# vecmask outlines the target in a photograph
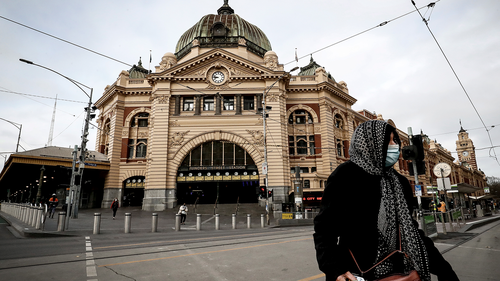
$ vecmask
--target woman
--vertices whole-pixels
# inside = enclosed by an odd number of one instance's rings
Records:
[[[111,207],[110,207],[113,211],[113,220],[115,219],[116,213],[119,206],[119,202],[117,198],[115,198],[111,205]]]
[[[319,267],[326,275],[326,280],[356,280],[352,273],[361,276],[361,271],[366,271],[400,247],[410,258],[405,258],[403,254],[395,254],[364,274],[365,280],[375,280],[394,273],[406,274],[415,269],[423,281],[431,281],[430,273],[438,275],[439,280],[459,280],[449,264],[434,246],[433,242],[418,229],[418,223],[411,218],[413,197],[412,190],[408,180],[392,168],[399,158],[400,141],[395,128],[380,120],[370,120],[358,126],[353,134],[349,150],[350,160],[338,166],[328,179],[322,200],[320,212],[314,221],[314,239]]]

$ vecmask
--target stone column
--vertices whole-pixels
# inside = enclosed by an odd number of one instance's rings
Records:
[[[103,198],[101,206],[103,208],[109,208],[114,198],[119,198],[121,203],[122,195],[122,183],[119,176],[120,166],[120,160],[122,153],[122,139],[124,119],[124,109],[122,97],[118,97],[121,98],[115,104],[111,112],[104,112],[105,115],[110,114],[110,131],[108,155],[110,162],[110,169],[105,179]]]
[[[143,206],[143,210],[150,211],[163,211],[167,202],[166,196],[167,182],[167,170],[168,166],[167,159],[167,153],[169,137],[169,108],[171,95],[169,90],[161,90],[156,92],[152,98],[151,110],[152,114],[152,121],[150,126],[148,147],[147,160],[147,167],[146,184],[144,192]],[[171,88],[167,85],[162,85],[162,88]]]

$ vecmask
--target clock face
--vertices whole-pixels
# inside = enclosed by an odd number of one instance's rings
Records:
[[[464,151],[463,153],[462,151],[462,155],[466,157],[467,155],[468,157],[469,153],[468,151]]]
[[[225,77],[224,73],[220,71],[217,71],[212,74],[212,80],[213,82],[218,84],[223,82],[225,78]]]
[[[438,177],[447,177],[451,172],[451,167],[449,164],[445,163],[439,163],[435,165],[433,170],[434,174]]]

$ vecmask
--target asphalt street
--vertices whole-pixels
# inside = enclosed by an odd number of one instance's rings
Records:
[[[324,275],[318,270],[312,236],[313,226],[280,227],[273,225],[261,228],[257,219],[250,229],[246,228],[246,213],[240,216],[237,229],[231,229],[230,216],[221,218],[221,231],[213,228],[213,215],[206,214],[202,231],[197,231],[194,224],[195,216],[189,216],[187,225],[176,232],[173,227],[174,214],[161,213],[159,232],[151,233],[151,213],[125,208],[121,212],[132,212],[133,233],[123,233],[123,215],[113,221],[108,213],[103,219],[101,234],[92,235],[93,212],[82,212],[80,218],[71,222],[69,236],[60,236],[36,238],[26,238],[15,231],[20,229],[31,233],[35,232],[25,224],[17,223],[15,229],[5,223],[17,221],[2,213],[7,220],[0,219],[0,280],[158,280],[295,280],[300,281],[325,280]],[[468,231],[448,232],[447,236],[440,233],[435,240],[436,246],[450,262],[462,281],[500,280],[500,268],[498,264],[500,257],[500,223],[494,215],[490,218],[480,218],[468,224],[477,223],[475,228],[462,228]],[[57,219],[47,221],[48,234],[53,235]]]

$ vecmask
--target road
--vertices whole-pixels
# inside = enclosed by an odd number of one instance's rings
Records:
[[[290,227],[285,228],[251,229],[239,229],[227,231],[203,231],[187,230],[171,233],[147,233],[95,235],[83,237],[45,238],[35,239],[1,239],[0,244],[0,279],[5,280],[175,280],[321,280],[326,279],[317,268],[312,237],[312,227]],[[446,240],[438,240],[437,245],[451,263],[463,281],[500,280],[500,269],[498,262],[500,255],[500,224],[496,223],[476,229],[473,233]]]

